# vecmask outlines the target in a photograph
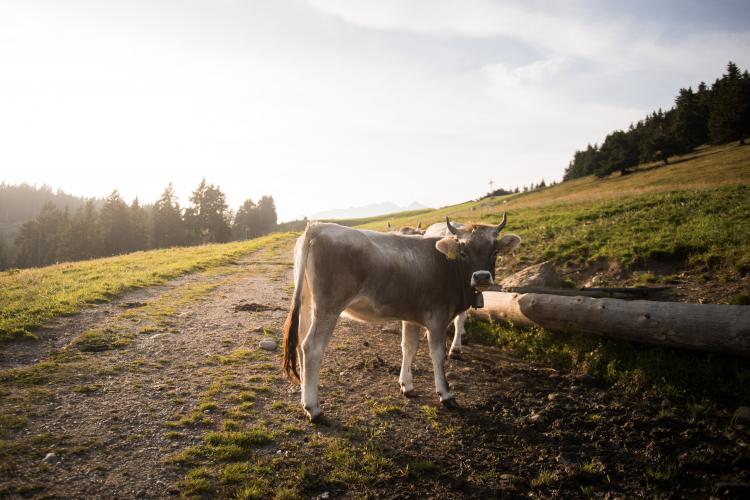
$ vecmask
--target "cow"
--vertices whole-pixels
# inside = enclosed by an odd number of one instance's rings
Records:
[[[417,227],[409,226],[404,226],[394,231],[389,221],[387,224],[387,229],[389,232],[393,232],[404,235],[416,235],[420,236],[425,234],[425,231],[421,229],[421,222],[418,222]]]
[[[461,359],[462,353],[462,338],[465,333],[465,324],[467,317],[467,311],[462,311],[454,318],[454,335],[448,356],[452,359]],[[446,223],[440,222],[430,225],[423,233],[424,237],[440,238],[449,236],[451,233]],[[463,229],[465,224],[457,222],[451,222],[452,226],[459,229]]]
[[[411,370],[419,339],[420,328],[426,328],[436,390],[441,402],[448,407],[457,406],[444,374],[445,341],[447,327],[456,315],[476,303],[476,296],[493,283],[495,261],[499,252],[508,252],[520,244],[520,237],[510,234],[498,238],[507,221],[504,213],[500,225],[471,224],[458,229],[445,218],[451,237],[427,238],[354,229],[331,223],[311,223],[295,244],[294,289],[291,307],[284,326],[282,368],[290,380],[301,384],[301,399],[304,410],[311,421],[317,421],[322,415],[318,401],[318,383],[323,354],[340,314],[362,321],[403,320],[402,363],[399,381],[404,396],[415,396]]]

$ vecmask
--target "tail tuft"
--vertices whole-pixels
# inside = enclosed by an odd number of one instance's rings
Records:
[[[284,324],[282,368],[288,379],[295,383],[300,383],[300,379],[298,365],[298,353],[297,349],[298,345],[299,313],[299,301],[294,301],[293,306]]]

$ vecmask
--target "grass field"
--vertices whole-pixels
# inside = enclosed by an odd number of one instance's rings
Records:
[[[468,202],[431,211],[419,211],[342,221],[348,225],[385,231],[387,221],[395,226],[442,221],[446,215],[455,220],[497,223],[503,209],[509,216],[508,230],[520,235],[524,241],[514,268],[550,259],[560,264],[581,266],[604,259],[617,262],[627,269],[646,269],[663,263],[690,271],[700,279],[738,280],[750,272],[750,147],[722,146],[702,149],[682,158],[674,158],[669,166],[649,164],[626,176],[614,175],[604,179],[589,177],[556,185],[542,190]],[[107,301],[131,289],[159,284],[178,276],[229,263],[246,254],[290,238],[290,232],[243,242],[142,252],[110,258],[0,273],[0,342],[33,335],[33,329],[58,316],[74,314],[90,304]],[[661,391],[686,393],[689,385],[681,367],[698,366],[707,380],[718,377],[728,381],[727,369],[717,374],[707,367],[718,359],[690,353],[673,357],[669,350],[646,350],[611,341],[583,342],[538,331],[516,336],[501,329],[491,330],[492,341],[526,358],[588,372],[611,383],[625,383],[643,388],[659,386]],[[730,383],[732,387],[746,386],[744,370],[729,368],[740,377]],[[728,397],[713,390],[709,381],[700,396]],[[669,362],[676,368],[665,376],[657,367]],[[487,329],[477,324],[472,328],[487,337]],[[729,360],[724,367],[737,367],[737,360]],[[712,271],[711,278],[705,278],[705,271]]]
[[[289,237],[289,234],[275,234],[262,238],[239,242],[139,252],[114,257],[28,269],[0,273],[0,342],[25,337],[33,337],[32,331],[54,317],[75,314],[88,305],[108,301],[128,290],[160,284],[178,276],[230,263],[240,257]]]
[[[665,262],[700,267],[723,268],[729,272],[742,274],[750,271],[750,147],[720,146],[703,149],[678,159],[668,166],[649,164],[624,177],[617,174],[600,180],[592,176],[560,184],[538,191],[485,199],[442,208],[428,213],[363,221],[359,227],[384,231],[386,220],[397,226],[435,223],[450,215],[453,220],[498,223],[502,212],[507,210],[509,221],[507,230],[522,236],[522,263],[552,259],[560,263],[571,261],[578,264],[603,258],[613,260],[630,267],[646,267],[653,263]]]

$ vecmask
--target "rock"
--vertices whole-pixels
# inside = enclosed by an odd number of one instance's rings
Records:
[[[557,393],[549,393],[547,397],[548,401],[554,401],[558,397]]]
[[[258,333],[262,332],[264,331],[264,327],[262,326],[257,326],[251,331]]]
[[[731,423],[733,427],[738,428],[750,428],[750,407],[743,406],[738,408],[733,415]]]
[[[517,481],[518,480],[518,476],[508,473],[504,473],[499,476],[500,481],[508,482],[512,483]]]
[[[263,338],[259,343],[259,347],[264,350],[269,351],[273,351],[275,350],[277,346],[277,342],[274,340],[270,338]]]
[[[48,452],[42,460],[43,463],[50,463],[56,461],[57,455],[53,452]]]
[[[312,496],[313,500],[325,500],[329,498],[330,497],[330,493],[327,491],[313,497]]]
[[[555,270],[551,261],[546,261],[539,264],[528,267],[504,279],[499,283],[503,288],[511,287],[530,287],[557,288],[561,286],[562,280]]]

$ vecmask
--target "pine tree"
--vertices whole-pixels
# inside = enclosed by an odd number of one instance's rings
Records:
[[[236,240],[242,240],[254,237],[259,234],[260,222],[258,207],[251,199],[247,199],[236,212],[232,229],[232,237]]]
[[[183,221],[180,207],[171,182],[164,191],[159,199],[154,206],[152,212],[151,243],[154,248],[161,248],[184,245],[186,242],[186,229]]]
[[[217,186],[207,184],[205,178],[193,193],[190,199],[192,205],[186,212],[186,217],[191,235],[191,241],[195,243],[211,243],[228,241],[231,231],[228,221],[232,218],[225,201],[225,196]]]
[[[270,196],[262,196],[258,203],[258,208],[260,223],[261,224],[260,231],[260,235],[268,234],[276,229],[277,221],[277,217],[274,199]]]
[[[101,246],[103,255],[114,255],[130,251],[132,247],[132,237],[133,233],[129,207],[124,201],[117,190],[114,190],[106,199],[100,213],[101,241]]]
[[[136,197],[131,204],[129,210],[129,216],[131,223],[131,232],[130,241],[128,247],[128,251],[133,251],[144,250],[148,248],[148,215],[145,209],[140,204],[137,197]]]
[[[747,72],[741,73],[737,65],[730,61],[727,66],[727,73],[715,82],[711,91],[710,111],[708,125],[710,140],[714,143],[720,143],[739,140],[742,145],[750,132],[750,77]]]
[[[694,93],[690,87],[686,89],[680,89],[680,93],[675,100],[674,133],[679,145],[680,152],[682,153],[690,151],[696,147],[706,142],[708,138],[708,116],[705,108],[701,102],[701,98],[698,93]]]
[[[64,215],[52,202],[47,202],[42,208],[37,217],[33,220],[23,224],[20,229],[15,242],[17,249],[17,267],[45,266],[57,262],[59,253],[61,237],[64,224]]]
[[[617,171],[624,175],[632,168],[638,165],[638,150],[637,146],[633,140],[635,138],[634,134],[630,135],[623,131],[616,131],[607,136],[600,150],[600,158],[599,167],[593,172],[599,177],[603,177]]]
[[[4,270],[10,267],[11,263],[10,255],[3,240],[0,238],[0,271]]]
[[[101,246],[98,217],[97,211],[93,200],[88,200],[85,205],[79,208],[71,219],[63,236],[63,243],[62,244],[64,259],[73,261],[89,259],[101,255]]]

